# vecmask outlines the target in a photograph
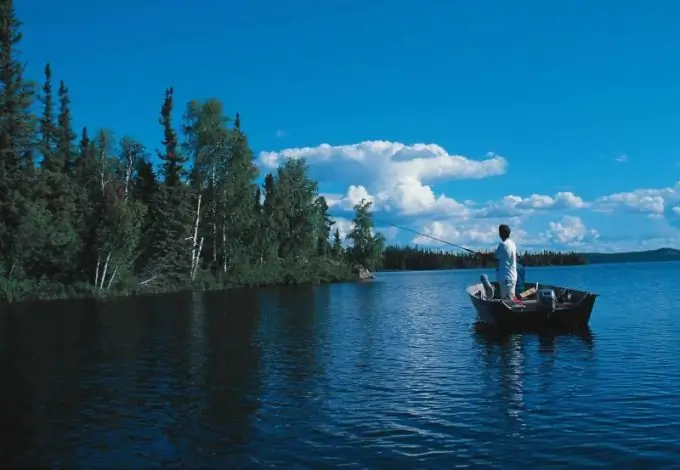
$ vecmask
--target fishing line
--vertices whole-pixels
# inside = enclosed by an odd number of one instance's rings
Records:
[[[442,243],[465,251],[477,255],[481,255],[482,253],[473,250],[457,244],[446,241],[441,239],[421,232],[392,223],[384,220],[373,218],[374,223],[382,225],[387,225],[392,226],[398,229],[408,231],[413,233],[433,240]],[[328,214],[332,217],[338,218],[339,217],[334,215]]]
[[[419,232],[415,230],[404,227],[385,221],[374,219],[375,222],[382,225],[387,224],[399,229],[411,232],[416,234],[454,247],[468,252],[477,255],[482,254],[478,252],[470,249],[463,246],[452,243],[445,240],[440,239],[436,237]]]

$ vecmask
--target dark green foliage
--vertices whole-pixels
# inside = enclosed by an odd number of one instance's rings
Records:
[[[353,220],[354,226],[352,230],[346,237],[353,241],[353,245],[349,252],[349,257],[352,262],[363,265],[369,269],[375,269],[380,267],[385,240],[382,234],[373,234],[374,225],[373,216],[370,210],[372,203],[363,199],[358,204],[354,206],[355,216]]]
[[[328,256],[331,252],[330,237],[332,228],[335,222],[330,219],[328,211],[329,211],[329,207],[324,196],[319,196],[315,202],[317,208],[319,220],[318,221],[319,225],[317,237],[317,255],[323,257]]]
[[[165,184],[170,187],[177,187],[181,182],[184,171],[183,165],[188,161],[178,151],[178,140],[177,135],[172,125],[172,118],[174,89],[171,87],[165,91],[165,99],[161,111],[161,115],[159,121],[163,129],[163,140],[164,152],[159,152],[159,157],[162,161],[163,175]]]
[[[44,69],[45,79],[42,89],[42,96],[39,98],[43,106],[43,112],[39,122],[39,134],[40,141],[38,150],[43,158],[41,163],[43,168],[53,168],[59,165],[54,160],[55,154],[56,132],[54,116],[54,109],[52,87],[52,74],[50,64],[47,64]]]
[[[336,259],[340,259],[345,255],[345,251],[342,245],[342,241],[339,230],[337,227],[333,235],[333,240],[331,250],[332,255]]]
[[[17,56],[17,48],[22,38],[20,30],[21,22],[16,18],[14,3],[10,0],[0,0],[0,86],[0,272],[4,271],[8,278],[22,275],[21,267],[25,254],[22,250],[21,227],[26,224],[24,217],[30,210],[30,200],[35,186],[32,153],[36,145],[35,118],[30,111],[34,96],[33,84],[24,80],[24,66]]]
[[[73,144],[76,138],[76,135],[72,127],[72,118],[71,114],[69,93],[64,81],[60,81],[60,85],[58,90],[59,104],[59,109],[58,122],[56,136],[56,152],[65,172],[71,171],[74,165],[73,158]]]

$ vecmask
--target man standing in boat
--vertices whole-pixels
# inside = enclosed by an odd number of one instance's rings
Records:
[[[517,249],[514,241],[510,239],[511,230],[509,226],[505,224],[501,224],[498,230],[501,241],[496,249],[495,256],[498,262],[497,271],[497,277],[500,293],[500,298],[507,299],[513,299],[516,295],[517,281],[518,277],[517,268]]]

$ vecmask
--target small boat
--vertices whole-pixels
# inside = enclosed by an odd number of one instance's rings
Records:
[[[467,292],[476,311],[478,322],[484,325],[498,327],[502,329],[539,330],[547,329],[568,330],[577,330],[588,326],[591,315],[597,295],[591,292],[537,283],[532,284],[524,283],[533,286],[520,294],[516,300],[503,299],[495,298],[494,293],[498,291],[498,284],[489,282],[485,275],[482,276],[481,282],[468,287]]]

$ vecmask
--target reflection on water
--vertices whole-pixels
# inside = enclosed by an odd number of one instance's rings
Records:
[[[500,332],[477,323],[473,328],[473,336],[482,348],[482,360],[485,365],[485,370],[489,383],[498,384],[498,403],[503,404],[503,411],[508,419],[507,423],[511,428],[513,437],[523,438],[522,430],[526,427],[522,417],[526,410],[524,395],[527,375],[532,376],[534,372],[544,394],[550,392],[550,384],[554,382],[555,361],[557,357],[557,348],[562,349],[572,357],[582,357],[588,360],[593,360],[594,336],[590,328],[586,328],[579,331],[566,333],[556,333],[524,334]],[[527,348],[530,344],[536,348],[538,364],[528,364],[535,369],[527,374]]]
[[[0,444],[0,466],[7,468],[321,468],[341,466],[361,468],[451,468],[456,465],[485,468],[574,467],[605,466],[612,468],[671,468],[680,460],[680,360],[680,319],[662,296],[651,297],[644,315],[627,309],[620,292],[634,278],[643,290],[647,282],[672,297],[680,294],[672,264],[665,275],[642,276],[620,267],[546,269],[545,283],[597,285],[600,293],[591,328],[574,334],[499,334],[490,330],[471,330],[474,314],[463,288],[479,278],[476,272],[403,273],[382,275],[375,282],[196,294],[175,294],[106,302],[70,302],[16,306],[0,314],[0,424],[5,439]]]
[[[559,341],[563,346],[567,344],[574,345],[579,343],[583,346],[583,350],[592,352],[595,344],[595,336],[591,327],[587,327],[580,330],[565,332],[537,333],[508,333],[484,327],[483,323],[473,325],[474,336],[478,343],[490,347],[494,346],[503,347],[520,338],[536,338],[541,353],[550,354],[555,353],[555,348]]]
[[[240,447],[251,443],[249,417],[257,409],[259,350],[253,339],[258,319],[257,295],[247,292],[243,294],[180,294],[123,300],[104,304],[71,302],[63,303],[64,312],[34,311],[5,315],[0,324],[2,351],[0,358],[4,380],[0,392],[0,410],[4,434],[14,440],[4,443],[0,460],[2,466],[48,466],[124,468],[133,454],[139,465],[177,464],[188,459],[195,462],[214,462],[226,445],[230,447],[230,459],[238,457]]]

